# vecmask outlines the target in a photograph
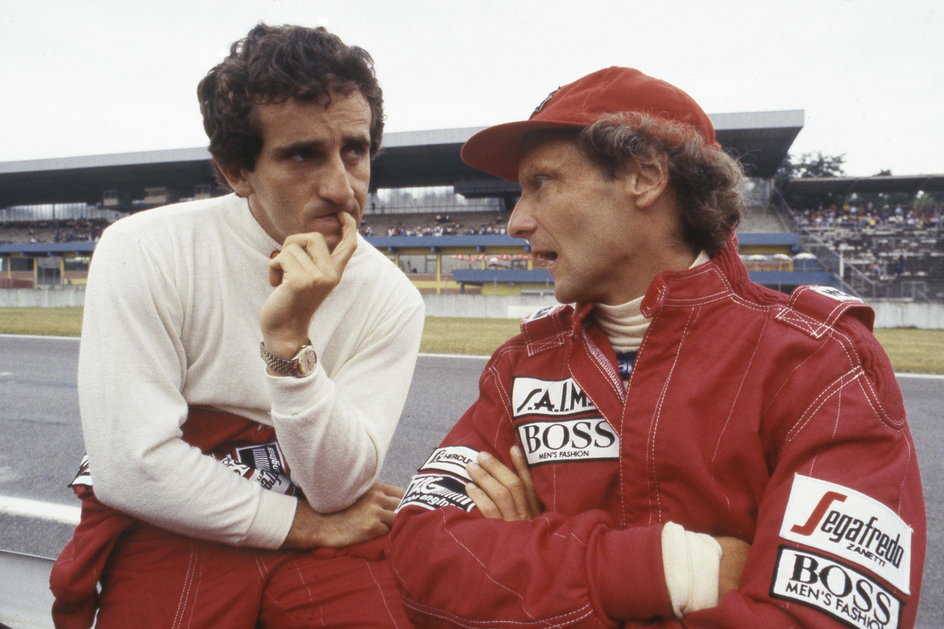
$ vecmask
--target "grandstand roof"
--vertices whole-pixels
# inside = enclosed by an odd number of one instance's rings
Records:
[[[914,194],[920,191],[944,191],[944,175],[914,175],[908,176],[837,177],[799,178],[790,181],[787,188],[791,193],[835,193],[846,195],[856,192],[861,193],[890,193],[901,192]]]
[[[0,208],[21,205],[82,202],[92,204],[101,203],[104,190],[119,190],[133,200],[142,198],[144,187],[168,187],[183,197],[193,196],[194,186],[214,183],[208,153],[205,147],[90,156],[46,159],[0,163]],[[481,128],[466,128],[389,133],[385,135],[384,148],[373,162],[372,189],[384,188],[455,185],[458,192],[472,196],[499,195],[516,192],[517,186],[485,174],[464,164],[459,157],[459,150],[463,142]],[[803,112],[799,110],[717,114],[711,115],[719,141],[726,150],[741,159],[750,176],[772,177],[803,125]]]

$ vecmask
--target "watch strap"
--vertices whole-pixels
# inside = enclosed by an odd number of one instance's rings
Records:
[[[291,359],[285,359],[274,355],[266,348],[264,342],[260,343],[260,354],[268,367],[274,372],[281,375],[299,377],[305,375],[301,372],[300,365],[300,357],[311,345],[310,339],[306,339],[306,342],[299,348]]]

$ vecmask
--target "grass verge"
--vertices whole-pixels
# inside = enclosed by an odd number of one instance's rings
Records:
[[[0,309],[0,333],[6,334],[54,336],[80,336],[81,327],[83,308],[79,307],[48,308],[36,307],[8,307]]]
[[[427,317],[421,347],[421,352],[453,354],[489,355],[504,341],[519,331],[518,319],[487,319]],[[944,330],[892,329],[877,329],[875,334],[889,355],[896,371],[906,373],[944,374]],[[79,336],[81,328],[82,308],[0,308],[0,334]]]
[[[902,373],[944,374],[944,330],[929,330],[894,328],[883,328],[875,330],[875,335],[887,352],[896,371]]]
[[[520,319],[477,319],[453,317],[426,317],[421,348],[421,352],[453,354],[489,355],[502,343],[519,332]]]

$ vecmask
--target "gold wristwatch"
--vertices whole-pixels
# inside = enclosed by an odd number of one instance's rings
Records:
[[[312,373],[317,363],[317,355],[309,338],[299,349],[292,359],[283,359],[272,354],[265,346],[264,342],[260,344],[260,354],[269,369],[280,375],[296,377],[306,377]]]

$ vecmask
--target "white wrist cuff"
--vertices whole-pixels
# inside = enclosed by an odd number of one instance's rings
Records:
[[[662,536],[663,565],[667,587],[674,614],[678,619],[691,612],[716,606],[718,601],[719,574],[722,551],[720,544],[711,536],[687,531],[681,526],[675,523],[669,522],[663,527]]]

